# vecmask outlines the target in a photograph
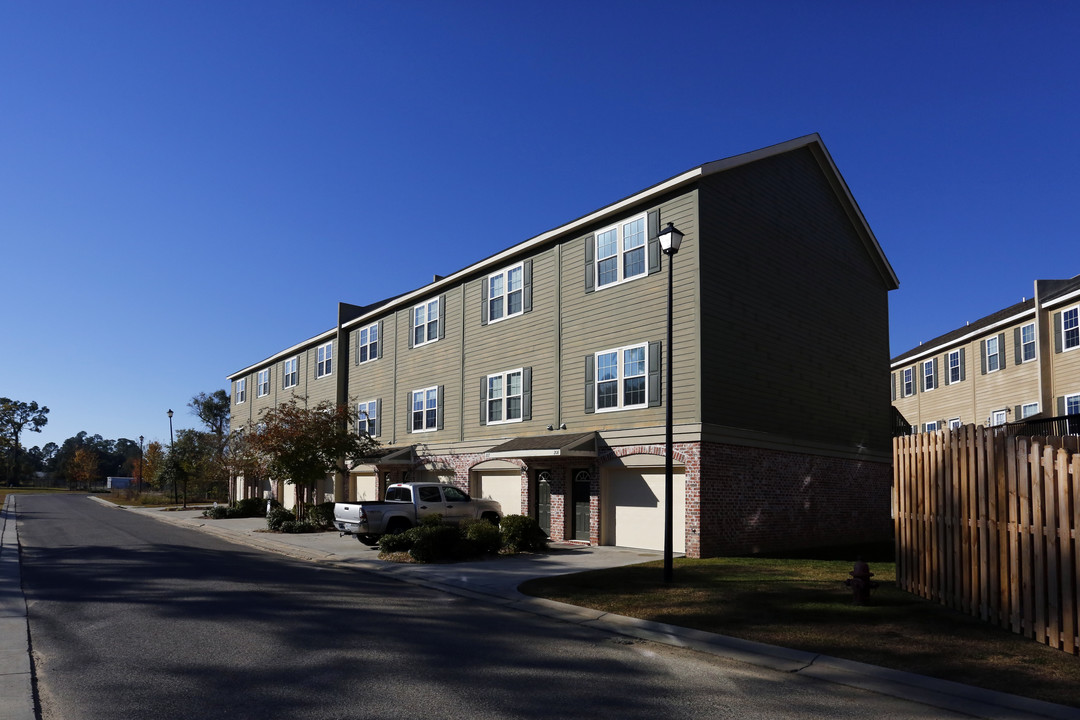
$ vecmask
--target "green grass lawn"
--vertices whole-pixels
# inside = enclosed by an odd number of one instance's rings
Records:
[[[1080,659],[896,589],[894,565],[890,562],[870,562],[879,586],[866,606],[853,605],[851,591],[842,584],[854,564],[850,561],[779,558],[722,558],[698,560],[675,559],[673,584],[664,586],[660,562],[530,581],[520,588],[524,593],[594,609],[873,664],[1080,708]]]

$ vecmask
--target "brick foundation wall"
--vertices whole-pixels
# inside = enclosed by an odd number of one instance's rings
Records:
[[[892,472],[889,463],[862,461],[709,443],[703,443],[701,451],[700,506],[700,552],[702,557],[783,550],[795,547],[817,547],[889,540],[892,535],[891,504]]]

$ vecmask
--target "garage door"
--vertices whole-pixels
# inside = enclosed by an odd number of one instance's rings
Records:
[[[375,473],[360,473],[352,475],[349,500],[360,501],[377,501],[379,496],[378,478]]]
[[[605,517],[602,521],[604,540],[606,544],[655,550],[664,550],[664,518],[665,474],[663,470],[643,469],[612,469],[604,469],[604,481],[602,489],[605,495]],[[685,552],[685,478],[680,471],[673,475],[673,552]]]
[[[522,485],[520,469],[512,471],[482,471],[477,473],[475,496],[479,498],[492,499],[501,503],[503,515],[513,515],[522,514],[521,491]]]

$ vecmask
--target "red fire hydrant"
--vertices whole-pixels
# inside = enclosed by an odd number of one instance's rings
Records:
[[[855,563],[853,570],[849,573],[851,577],[845,581],[845,585],[851,587],[853,592],[853,604],[858,605],[865,605],[869,600],[871,590],[878,588],[878,583],[870,579],[875,575],[871,572],[867,563],[860,557]]]

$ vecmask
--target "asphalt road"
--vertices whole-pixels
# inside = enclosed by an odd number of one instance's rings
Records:
[[[355,570],[324,567],[234,545],[210,535],[103,507],[82,497],[42,495],[19,498],[23,582],[43,720],[81,720],[93,718],[395,718],[399,717],[538,718],[936,718],[960,716],[906,701],[625,637],[482,603]]]

